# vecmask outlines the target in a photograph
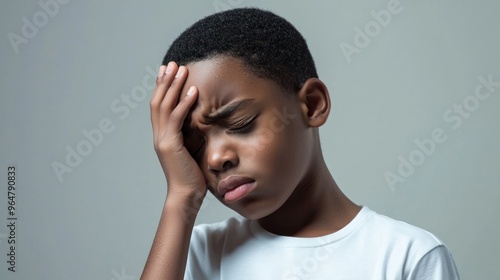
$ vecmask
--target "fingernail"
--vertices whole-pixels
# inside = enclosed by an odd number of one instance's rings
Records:
[[[173,63],[171,62],[169,62],[167,66],[166,71],[165,73],[168,74],[172,72],[173,68]]]
[[[184,69],[185,67],[180,66],[177,73],[175,77],[179,77],[182,76],[183,72],[184,74],[185,69]]]
[[[161,78],[165,72],[166,67],[165,65],[161,65],[159,68],[158,74],[158,78]]]
[[[195,91],[195,87],[193,86],[191,86],[187,93],[187,96],[189,96],[193,95]]]

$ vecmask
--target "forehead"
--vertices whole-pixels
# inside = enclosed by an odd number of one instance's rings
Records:
[[[221,56],[214,58],[187,64],[188,72],[188,76],[183,89],[183,97],[191,86],[196,86],[199,92],[198,98],[194,106],[193,114],[198,113],[207,114],[233,101],[250,98],[258,101],[269,102],[282,102],[284,95],[281,88],[278,84],[271,80],[258,77],[246,70],[244,65],[239,59],[225,56]]]
[[[190,86],[196,86],[199,91],[198,104],[213,103],[213,105],[218,105],[230,101],[226,99],[237,97],[235,96],[248,86],[254,76],[246,71],[241,61],[237,59],[229,57],[218,57],[214,58],[187,64],[188,72],[188,76],[184,88],[185,92]]]

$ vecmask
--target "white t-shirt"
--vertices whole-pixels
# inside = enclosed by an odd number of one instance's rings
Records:
[[[429,232],[403,222],[395,220],[379,214],[364,206],[355,218],[341,230],[325,236],[309,238],[279,236],[266,231],[256,221],[240,218],[231,218],[219,223],[195,226],[192,234],[185,279],[201,280],[208,279],[241,280],[249,279],[254,280],[343,279],[368,280],[387,279],[459,279],[458,272],[450,253],[443,243]]]

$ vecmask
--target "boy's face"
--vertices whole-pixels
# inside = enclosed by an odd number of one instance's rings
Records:
[[[240,60],[232,57],[219,57],[186,65],[189,70],[182,97],[190,86],[196,86],[199,91],[198,98],[184,124],[183,132],[185,145],[198,163],[206,179],[208,189],[225,205],[250,219],[259,219],[272,213],[282,206],[304,177],[309,165],[313,143],[312,131],[307,125],[303,111],[303,107],[296,96],[286,96],[279,85],[271,80],[259,78],[245,70]]]

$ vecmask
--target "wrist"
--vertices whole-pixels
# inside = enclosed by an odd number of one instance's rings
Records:
[[[194,222],[203,202],[205,194],[194,193],[192,194],[180,194],[172,192],[168,192],[164,208],[169,212],[172,211],[176,212],[179,216],[184,218],[185,222]]]

